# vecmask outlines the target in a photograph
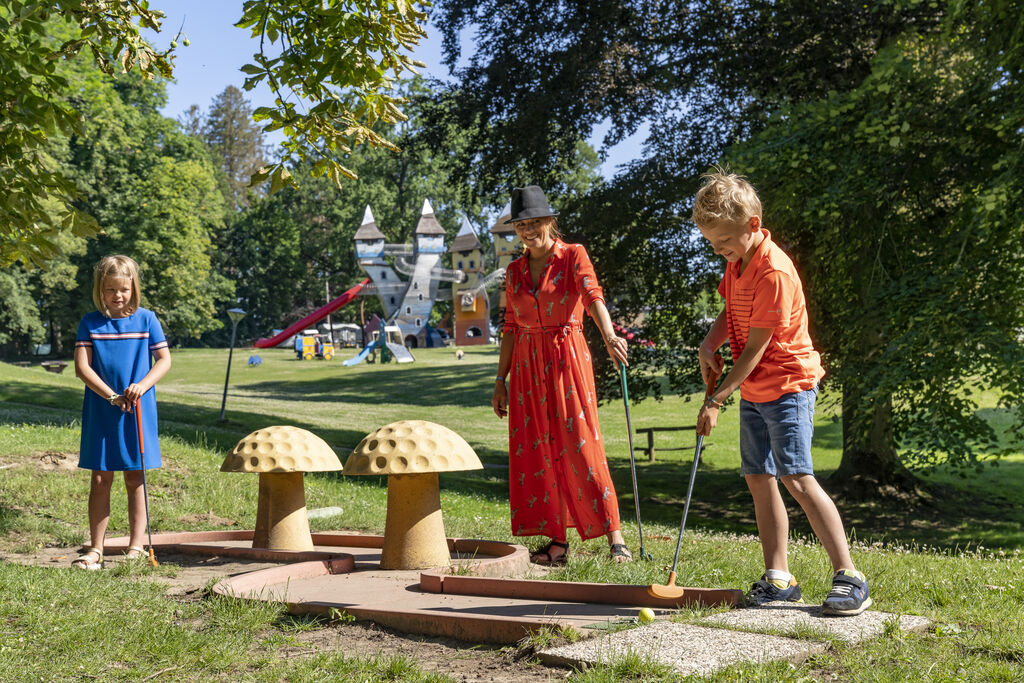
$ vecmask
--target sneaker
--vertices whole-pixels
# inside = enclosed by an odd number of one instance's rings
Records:
[[[849,616],[858,615],[872,605],[867,580],[860,576],[847,570],[840,570],[833,578],[832,589],[822,605],[822,615]]]
[[[761,579],[754,583],[745,600],[749,606],[757,606],[776,601],[801,602],[801,590],[795,578],[791,578],[788,584],[781,581],[768,579],[763,574]]]

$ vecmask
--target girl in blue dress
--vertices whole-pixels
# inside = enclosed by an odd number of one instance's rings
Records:
[[[140,400],[146,465],[148,470],[161,465],[154,386],[172,366],[169,351],[161,326],[153,312],[140,307],[141,291],[137,264],[130,257],[117,255],[102,258],[94,270],[93,300],[98,310],[84,316],[78,328],[75,347],[75,373],[86,385],[83,409],[79,468],[92,470],[88,510],[91,542],[72,563],[73,568],[102,569],[105,531],[109,521],[110,493],[115,471],[123,471],[128,497],[130,535],[128,557],[144,557],[145,503],[137,427],[132,411],[135,400]]]

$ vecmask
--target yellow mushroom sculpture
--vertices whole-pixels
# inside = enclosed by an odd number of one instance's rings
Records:
[[[256,523],[253,544],[254,548],[301,551],[314,549],[308,523],[305,502],[303,472],[336,471],[342,469],[340,461],[335,453],[325,441],[309,431],[291,426],[271,426],[253,432],[241,439],[221,466],[221,472],[246,472],[259,474],[259,486]]]
[[[380,565],[381,569],[419,569],[450,566],[451,558],[444,529],[440,504],[438,472],[483,469],[479,458],[463,438],[448,428],[428,421],[406,420],[385,425],[365,437],[346,460],[343,473],[347,475],[388,475],[387,517]]]

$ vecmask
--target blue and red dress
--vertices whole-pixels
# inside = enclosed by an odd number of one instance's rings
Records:
[[[503,333],[515,338],[509,382],[510,492],[512,533],[517,536],[542,535],[564,539],[567,528],[575,528],[584,541],[620,529],[619,509],[601,436],[591,354],[582,332],[583,314],[596,301],[605,299],[584,246],[556,241],[534,290],[527,257],[520,257],[509,265],[506,275],[506,297],[508,305]]]
[[[123,318],[109,318],[97,311],[85,315],[80,323],[76,338],[76,347],[89,347],[92,351],[91,368],[119,395],[131,384],[140,382],[152,368],[152,352],[168,346],[161,326],[153,312],[141,307],[130,316]],[[131,412],[126,413],[86,387],[83,406],[79,468],[102,471],[141,470],[141,461],[135,415]],[[140,398],[146,469],[161,467],[155,388],[151,388]]]

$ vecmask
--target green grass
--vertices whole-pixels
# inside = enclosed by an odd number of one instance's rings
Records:
[[[416,364],[344,368],[337,362],[300,362],[285,350],[262,351],[263,365],[247,368],[245,352],[235,354],[226,422],[218,421],[226,353],[221,350],[174,351],[174,367],[158,388],[163,468],[149,477],[153,531],[252,528],[256,510],[257,478],[218,472],[222,459],[243,435],[270,424],[290,424],[315,431],[344,458],[366,433],[397,419],[427,419],[455,429],[492,468],[441,475],[445,522],[449,535],[509,540],[506,424],[490,412],[489,400],[496,350],[475,347],[458,363],[450,350],[418,350]],[[964,479],[940,470],[929,478],[947,487],[948,498],[909,510],[902,501],[837,502],[854,537],[853,559],[867,574],[879,609],[926,615],[942,625],[934,633],[886,636],[853,649],[838,645],[794,670],[785,664],[732,668],[718,678],[769,680],[838,675],[842,679],[1011,680],[1024,662],[1024,557],[1024,514],[1017,503],[1024,478],[1024,453],[1017,453],[976,477]],[[274,607],[212,600],[184,604],[168,601],[144,569],[126,568],[98,575],[0,565],[0,671],[16,671],[23,680],[103,673],[105,678],[140,678],[174,665],[173,678],[317,679],[331,675],[386,680],[433,680],[407,660],[359,660],[326,654],[284,661],[274,653],[295,629]],[[83,385],[74,377],[0,364],[0,465],[14,465],[0,471],[0,550],[22,552],[45,546],[82,543],[86,529],[87,473],[54,466],[62,453],[77,454]],[[680,585],[745,588],[762,570],[749,496],[738,473],[738,410],[725,410],[700,468],[678,572]],[[601,539],[573,544],[570,563],[549,578],[646,584],[666,581],[689,470],[690,452],[660,453],[658,462],[637,464],[644,526],[655,561],[614,566]],[[340,527],[382,532],[387,481],[378,477],[350,477],[325,472],[306,476],[307,507],[341,506],[342,516],[311,522],[314,530]],[[637,550],[624,419],[621,403],[601,407],[602,430],[618,491],[626,539]],[[810,529],[790,499],[794,535],[790,563],[810,601],[826,593],[829,568],[823,549],[806,539]],[[814,454],[819,475],[825,476],[838,465],[842,437],[834,409],[824,400],[818,410]],[[632,407],[633,427],[692,424],[696,403],[673,398]],[[582,681],[631,676],[646,680],[672,680],[672,675],[639,661],[576,674]],[[126,534],[127,522],[123,489],[115,488],[110,535]],[[982,397],[984,414],[997,426],[1009,424],[992,397]],[[658,436],[658,446],[692,446],[693,432]]]

